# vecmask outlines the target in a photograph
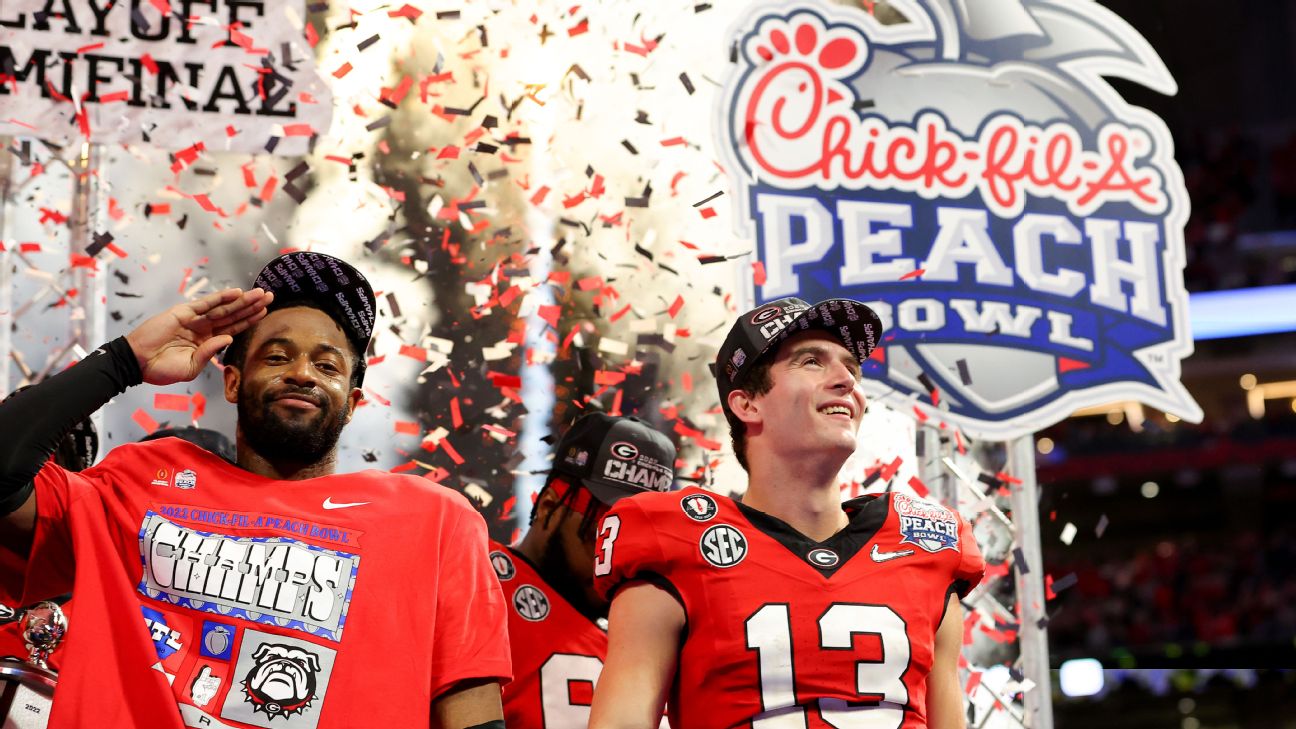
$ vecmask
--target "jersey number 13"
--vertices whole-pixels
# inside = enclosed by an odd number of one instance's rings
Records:
[[[878,704],[850,705],[839,699],[819,698],[815,707],[826,724],[839,729],[897,729],[903,721],[909,694],[902,678],[910,659],[910,645],[904,622],[889,606],[835,603],[818,619],[819,647],[825,651],[852,650],[855,635],[877,635],[881,643],[881,660],[855,662],[855,689],[863,701],[876,700]],[[765,604],[745,622],[747,647],[758,654],[762,713],[752,720],[752,729],[806,729],[808,725],[807,708],[798,704],[792,653],[792,627],[787,603]]]

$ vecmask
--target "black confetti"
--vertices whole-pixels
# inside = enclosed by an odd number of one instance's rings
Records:
[[[97,256],[101,251],[111,243],[114,239],[111,233],[105,232],[95,233],[92,243],[85,248],[86,255],[93,257]]]
[[[1014,566],[1020,574],[1025,575],[1030,573],[1030,568],[1027,562],[1023,551],[1019,546],[1013,549]]]
[[[689,95],[693,95],[695,91],[694,87],[686,72],[680,72],[679,78],[684,87]]]
[[[711,195],[706,198],[702,200],[692,204],[692,207],[697,208],[723,195],[725,193],[722,191],[717,191]]]
[[[973,385],[972,380],[967,363],[965,359],[958,359],[956,363],[962,385]]]
[[[1052,587],[1054,593],[1058,593],[1068,588],[1073,586],[1077,583],[1078,579],[1075,573],[1073,572],[1053,582]]]

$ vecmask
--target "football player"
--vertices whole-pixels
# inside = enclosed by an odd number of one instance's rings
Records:
[[[553,470],[534,507],[530,529],[512,548],[492,542],[490,558],[510,606],[508,623],[515,680],[504,687],[504,709],[507,726],[534,729],[586,729],[593,691],[607,651],[607,637],[604,626],[609,604],[594,591],[592,574],[596,525],[611,504],[634,494],[669,490],[673,485],[676,450],[668,438],[638,418],[591,413],[572,425],[557,446]]]
[[[748,311],[732,327],[720,351],[715,372],[736,455],[750,477],[741,502],[693,487],[672,494],[648,494],[616,504],[601,523],[595,570],[596,588],[611,599],[609,653],[595,696],[590,726],[598,729],[651,728],[665,702],[673,729],[736,727],[795,729],[862,727],[962,729],[965,719],[957,667],[962,641],[961,597],[980,581],[985,566],[967,523],[945,507],[892,492],[840,503],[837,473],[853,451],[866,402],[859,386],[861,366],[883,334],[877,314],[857,301],[829,300],[813,306],[790,297]]]

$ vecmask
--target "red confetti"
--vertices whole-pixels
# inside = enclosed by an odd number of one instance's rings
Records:
[[[758,261],[751,264],[753,269],[753,281],[756,286],[764,286],[767,279],[765,267],[763,262]]]
[[[394,425],[394,429],[396,433],[410,435],[419,435],[421,431],[419,423],[411,421],[396,421]]]
[[[160,393],[156,393],[154,397],[154,402],[153,406],[155,410],[160,410],[184,412],[188,411],[190,407],[190,400],[189,396],[180,394]]]
[[[581,21],[575,26],[567,30],[568,37],[572,37],[585,33],[589,30],[589,24],[587,19]]]
[[[615,372],[611,371],[597,370],[594,374],[594,384],[599,385],[616,385],[622,383],[626,378],[626,374],[622,372]]]
[[[902,458],[897,456],[892,462],[883,467],[879,478],[884,481],[889,481],[895,476],[902,463]]]
[[[332,75],[336,78],[341,79],[352,70],[352,65],[348,62],[344,62]]]
[[[427,352],[424,348],[411,345],[406,345],[402,344],[399,351],[400,355],[406,356],[421,362],[427,362]]]
[[[399,10],[389,11],[388,16],[391,18],[407,18],[412,22],[417,20],[424,12],[408,4],[404,4]]]
[[[191,419],[195,422],[199,421],[205,413],[207,400],[204,394],[199,392],[192,395],[193,412]]]
[[[561,313],[561,306],[555,305],[543,305],[538,308],[537,315],[554,328],[558,328],[558,323]]]
[[[451,413],[452,427],[456,429],[463,427],[463,420],[461,412],[460,402],[458,397],[453,397],[450,404]]]
[[[684,305],[684,301],[683,296],[678,296],[668,311],[670,317],[675,318]]]
[[[919,497],[925,498],[930,495],[930,490],[925,485],[917,476],[912,476],[908,483]]]
[[[132,420],[144,430],[146,434],[151,434],[157,430],[160,425],[146,411],[141,408],[136,410],[132,416]]]
[[[901,276],[898,280],[906,280],[920,277],[925,274],[925,269],[920,268],[913,271],[907,273]]]
[[[451,444],[448,438],[441,440],[439,445],[454,462],[457,465],[461,465],[465,462],[463,458]]]

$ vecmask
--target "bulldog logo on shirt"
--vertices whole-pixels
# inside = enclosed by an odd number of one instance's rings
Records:
[[[255,665],[244,680],[244,686],[248,699],[253,705],[255,711],[262,711],[272,718],[303,712],[315,700],[316,674],[321,670],[318,655],[292,646],[273,644],[263,644],[253,655]]]
[[[335,651],[320,645],[286,636],[247,629],[243,631],[231,685],[220,712],[221,718],[270,729],[316,729],[324,702],[336,655]]]

